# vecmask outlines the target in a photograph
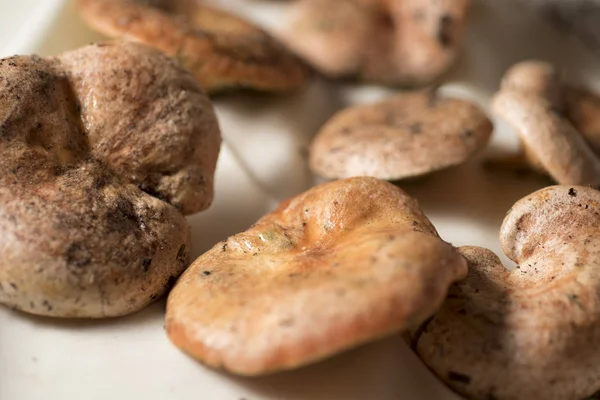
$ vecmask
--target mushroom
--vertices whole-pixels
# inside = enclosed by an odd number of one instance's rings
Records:
[[[560,184],[600,185],[600,161],[592,149],[600,147],[600,99],[589,91],[567,83],[561,82],[558,71],[550,64],[538,61],[524,61],[513,66],[506,73],[502,82],[501,89],[494,98],[492,106],[495,112],[515,128],[521,139],[523,147],[523,156],[511,157],[519,165],[526,164],[538,172],[547,173]],[[503,158],[495,162],[503,165]]]
[[[286,44],[309,62],[323,74],[334,77],[348,77],[357,76],[366,81],[392,85],[416,86],[428,83],[437,79],[453,65],[460,51],[470,0],[459,0],[299,0],[293,7],[288,28],[282,35]]]
[[[182,350],[210,366],[243,375],[258,375],[305,365],[358,345],[417,325],[432,315],[443,300],[449,285],[466,274],[466,263],[453,247],[440,239],[433,226],[420,210],[416,201],[392,184],[367,177],[359,177],[320,185],[282,203],[276,211],[263,217],[251,228],[220,243],[196,260],[178,281],[167,301],[166,330],[172,342]]]
[[[194,75],[204,89],[210,93],[233,88],[246,88],[264,91],[283,91],[297,89],[307,82],[307,69],[292,55],[266,33],[243,19],[193,0],[78,0],[79,10],[85,21],[93,28],[111,37],[123,37],[151,45],[180,60]]]
[[[563,100],[563,105],[566,118],[571,122],[584,137],[589,145],[598,157],[600,154],[600,96],[586,88],[576,85],[569,85],[563,84],[562,90]]]
[[[340,178],[363,175],[373,176],[381,179],[396,180],[419,176],[463,163],[485,147],[491,135],[492,125],[486,115],[475,105],[465,100],[440,98],[436,91],[400,94],[377,103],[345,109],[332,117],[315,137],[310,149],[310,168],[318,175],[328,178]]]
[[[450,290],[446,301],[432,320],[424,324],[414,337],[414,347],[427,366],[453,389],[471,399],[523,400],[527,399],[562,400],[579,400],[598,393],[600,386],[600,300],[600,244],[598,233],[600,222],[600,192],[587,187],[561,185],[546,188],[527,196],[516,203],[508,213],[501,228],[500,241],[507,256],[519,265],[509,272],[495,254],[485,248],[467,247],[459,249],[469,262],[469,274],[465,280],[455,284]]]
[[[160,52],[138,44],[114,42],[88,46],[57,57],[17,56],[0,60],[0,249],[0,303],[30,313],[49,316],[98,318],[124,315],[141,309],[164,293],[188,264],[189,229],[182,213],[197,212],[209,206],[213,196],[213,175],[220,144],[220,134],[212,106],[192,76]]]

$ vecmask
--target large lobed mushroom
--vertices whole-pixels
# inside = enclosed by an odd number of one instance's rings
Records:
[[[29,313],[59,317],[106,317],[126,314],[139,310],[163,294],[188,265],[189,229],[183,215],[197,212],[209,207],[213,197],[213,176],[221,141],[217,121],[211,104],[191,75],[162,53],[138,44],[115,42],[91,45],[56,57],[16,56],[0,60],[0,249],[0,303]]]

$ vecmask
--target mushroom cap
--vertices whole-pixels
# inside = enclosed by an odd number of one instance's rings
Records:
[[[304,65],[266,33],[243,19],[192,0],[78,0],[79,9],[82,16],[89,25],[100,32],[111,37],[123,37],[154,46],[169,55],[178,58],[194,75],[204,89],[210,93],[238,87],[267,91],[282,91],[295,89],[304,85],[307,80],[308,72]]]
[[[212,176],[220,143],[219,133],[212,107],[191,75],[158,51],[137,44],[117,43],[92,45],[55,58],[46,59],[35,56],[15,56],[0,61],[0,249],[0,303],[34,314],[61,317],[84,317],[95,318],[123,315],[139,310],[163,294],[188,264],[189,229],[184,218],[176,208],[156,196],[168,199],[185,211],[198,210],[207,206],[212,196]],[[201,151],[189,150],[197,145],[206,146]],[[182,187],[180,175],[185,177],[188,186]]]
[[[560,74],[551,63],[535,60],[527,60],[515,64],[506,71],[502,79],[501,86],[501,90],[506,91],[513,91],[546,97],[549,101],[557,107],[561,107]]]
[[[600,192],[587,187],[555,186],[540,190],[517,202],[507,215],[501,229],[500,240],[506,254],[519,265],[516,270],[509,271],[503,267],[497,256],[486,249],[471,246],[459,249],[469,262],[469,275],[450,289],[447,300],[433,319],[422,327],[414,342],[419,356],[450,387],[472,399],[535,399],[558,400],[586,398],[600,390],[600,354],[596,350],[600,344],[600,266],[598,232],[600,221]]]
[[[600,152],[600,97],[587,89],[572,84],[563,80],[559,73],[550,63],[534,60],[527,60],[518,63],[509,68],[503,78],[499,97],[504,99],[501,106],[495,111],[505,118],[506,107],[529,107],[540,99],[544,99],[534,108],[538,109],[542,103],[549,109],[540,113],[535,112],[535,116],[547,122],[539,124],[539,128],[551,124],[549,118],[558,121],[561,128],[555,126],[549,131],[537,132],[537,120],[529,120],[527,126],[534,130],[532,134],[523,130],[521,125],[523,121],[512,111],[508,111],[509,120],[521,138],[524,158],[518,164],[528,165],[538,172],[550,174],[557,182],[565,184],[595,184],[598,162],[588,148],[598,156]],[[576,161],[583,167],[573,167],[555,161],[559,159],[580,158],[584,159]],[[512,106],[508,105],[504,93],[518,93],[520,98],[511,100]],[[589,171],[590,176],[586,178],[581,176],[581,168]],[[583,135],[584,142],[573,137]],[[524,101],[524,96],[529,99]],[[544,141],[543,146],[540,141]]]
[[[295,51],[321,72],[328,76],[343,77],[357,73],[360,69],[362,64],[365,50],[369,45],[369,40],[374,27],[373,20],[381,11],[380,0],[302,0],[296,2],[292,7],[291,23],[288,31],[283,34],[283,40]]]
[[[367,175],[389,180],[394,180],[418,176],[459,164],[470,158],[486,146],[492,131],[492,125],[484,112],[471,102],[459,99],[439,98],[436,92],[414,92],[394,96],[377,103],[349,108],[339,112],[328,121],[314,139],[310,150],[310,167],[316,174],[328,178],[341,178],[353,176]]]
[[[562,184],[589,185],[600,186],[600,161],[586,142],[584,138],[560,111],[552,100],[547,97],[525,91],[504,89],[495,95],[492,104],[492,110],[513,126],[520,136],[527,154],[533,165],[540,165],[553,179]]]
[[[214,197],[214,174],[221,143],[220,129],[212,104],[191,75],[171,59],[146,46],[124,42],[92,45],[61,55],[58,60],[68,75],[68,79],[78,103],[81,122],[90,143],[90,150],[93,157],[106,164],[123,179],[136,185],[144,191],[173,205],[184,214],[194,214],[209,207]]]
[[[178,347],[204,363],[244,375],[258,375],[308,364],[349,348],[417,325],[433,314],[443,299],[450,284],[466,275],[466,263],[453,247],[440,239],[432,225],[420,210],[416,201],[392,184],[367,177],[359,177],[320,185],[281,204],[278,209],[262,218],[251,228],[220,243],[196,260],[178,281],[167,301],[166,328],[171,341]]]
[[[470,0],[365,0],[302,0],[293,5],[288,30],[283,35],[287,45],[308,61],[324,74],[336,77],[358,76],[367,81],[393,85],[416,86],[432,82],[449,69],[456,59],[460,51]]]
[[[600,95],[585,88],[573,85],[563,85],[562,93],[564,110],[566,118],[572,123],[583,136],[596,155],[600,155]]]

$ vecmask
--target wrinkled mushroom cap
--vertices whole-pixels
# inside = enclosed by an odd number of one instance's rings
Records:
[[[436,310],[446,293],[447,287],[466,273],[466,262],[450,245],[442,241],[415,201],[394,185],[372,178],[360,177],[320,185],[281,204],[278,209],[262,218],[251,228],[220,243],[196,260],[180,279],[168,298],[166,324],[168,335],[175,345],[206,364],[244,375],[257,375],[304,365],[365,342],[418,325]]]
[[[310,153],[310,167],[318,175],[328,178],[338,178],[367,175],[383,179],[395,180],[423,175],[462,163],[484,148],[490,138],[492,126],[486,115],[476,105],[464,100],[444,98],[439,98],[435,92],[414,92],[395,96],[380,102],[346,109],[333,116],[325,125],[313,140]]]
[[[59,59],[62,68],[66,69],[79,108],[80,118],[91,145],[90,150],[95,158],[105,163],[118,174],[144,191],[173,205],[185,214],[191,214],[204,210],[211,204],[214,193],[214,175],[221,142],[219,126],[211,103],[190,74],[173,61],[146,46],[118,42],[93,45],[62,55]]]
[[[432,82],[449,69],[460,51],[470,0],[386,0],[300,0],[292,6],[289,27],[283,35],[285,41],[290,47],[324,74],[335,77],[357,76],[367,81],[394,85],[415,86]]]
[[[307,70],[297,59],[264,32],[250,23],[228,13],[206,6],[195,0],[78,0],[79,9],[82,16],[91,27],[108,36],[131,39],[156,47],[171,56],[176,57],[191,71],[204,89],[210,93],[232,88],[246,88],[267,91],[282,91],[294,89],[305,85],[307,78]]]
[[[516,65],[510,68],[503,80],[501,90],[493,97],[492,110],[515,128],[522,141],[526,157],[535,169],[546,171],[557,183],[600,186],[600,160],[594,153],[581,134],[564,115],[561,86],[558,75],[551,65],[542,62],[528,61]]]
[[[0,303],[34,314],[63,317],[102,317],[123,315],[139,310],[162,294],[188,264],[189,230],[184,218],[176,208],[156,197],[163,198],[184,211],[198,211],[208,206],[212,197],[212,177],[221,139],[212,107],[191,75],[158,51],[140,45],[117,42],[86,47],[55,58],[46,59],[35,56],[18,56],[0,60],[0,248]]]
[[[600,222],[600,192],[586,187],[555,186],[540,190],[517,202],[507,215],[502,227],[500,238],[505,253],[519,265],[511,272],[504,268],[497,256],[487,249],[469,247],[459,249],[469,262],[469,276],[450,289],[447,300],[431,322],[426,324],[415,339],[417,352],[427,365],[450,387],[472,399],[584,399],[600,390],[600,354],[596,350],[600,344],[600,301],[598,294],[600,283],[600,243],[598,239],[598,226]]]

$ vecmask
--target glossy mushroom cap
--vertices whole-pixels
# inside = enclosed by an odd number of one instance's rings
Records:
[[[366,342],[416,326],[433,314],[444,298],[449,285],[466,274],[466,263],[452,246],[442,241],[415,201],[394,185],[373,178],[359,177],[320,185],[281,204],[278,209],[260,219],[253,227],[220,243],[196,260],[180,279],[168,298],[166,328],[171,341],[185,352],[210,366],[245,375],[258,375],[305,365]]]

